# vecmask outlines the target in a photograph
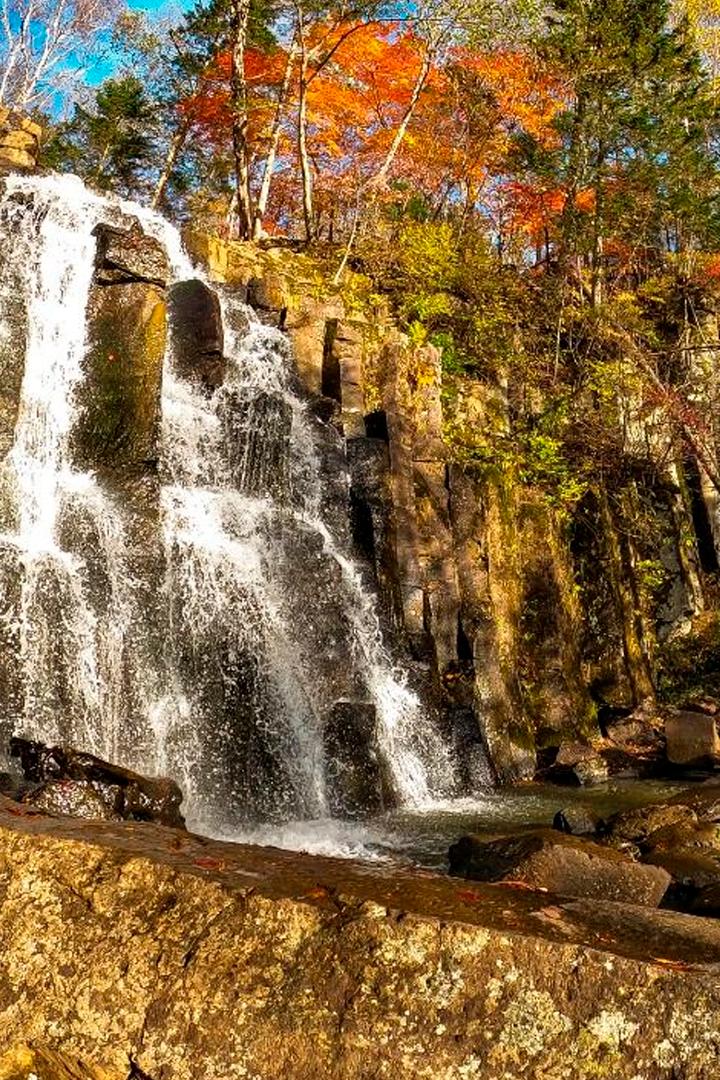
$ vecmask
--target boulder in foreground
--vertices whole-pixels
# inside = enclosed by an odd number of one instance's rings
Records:
[[[551,830],[539,830],[489,841],[477,836],[465,836],[450,848],[450,869],[452,874],[470,879],[488,882],[518,882],[564,896],[590,898],[653,906],[660,903],[670,883],[670,875],[660,867],[638,864],[617,850]]]
[[[665,730],[667,742],[667,758],[673,764],[684,767],[705,768],[712,768],[720,763],[720,738],[716,716],[688,710],[683,710],[672,714],[666,719]]]
[[[70,1080],[63,1072],[43,1072],[51,1061],[76,1080],[369,1080],[599,1080],[716,1080],[720,1073],[717,1017],[720,1011],[720,923],[639,906],[553,899],[542,893],[460,881],[442,876],[210,841],[146,824],[91,822],[46,817],[0,801],[0,1062],[18,1060],[44,1080]]]

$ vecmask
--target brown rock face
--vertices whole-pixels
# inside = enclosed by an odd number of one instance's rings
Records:
[[[521,882],[562,895],[658,906],[670,883],[670,875],[659,868],[637,864],[618,851],[584,840],[547,830],[485,842],[479,837],[465,836],[449,850],[451,873],[473,880]]]
[[[83,467],[104,467],[126,472],[128,468],[139,474],[153,470],[156,459],[161,381],[166,341],[166,312],[163,287],[168,272],[167,259],[160,245],[130,223],[127,231],[99,225],[96,269],[88,304],[88,347],[85,360],[89,392],[83,397],[83,410],[75,436],[77,456]]]
[[[39,141],[43,131],[36,123],[13,112],[5,107],[0,107],[0,174],[18,171],[31,172],[37,168],[39,149]]]
[[[220,303],[217,294],[200,280],[177,283],[169,292],[169,305],[171,341],[175,366],[182,376],[199,382],[210,391],[222,384],[225,376],[226,362],[223,356],[224,334]]]
[[[109,1080],[108,1074],[103,1070],[99,1070],[72,1056],[61,1055],[45,1049],[33,1049],[25,1045],[15,1047],[0,1058],[0,1080],[27,1080],[33,1076],[40,1080]]]
[[[668,760],[677,765],[688,766],[711,767],[720,762],[720,740],[716,717],[698,712],[682,711],[668,716],[665,726]]]
[[[8,1080],[26,1080],[31,1068],[41,1080],[223,1080],[245,1077],[261,1080],[551,1080],[668,1080],[717,1080],[720,1064],[716,1031],[720,997],[720,926],[710,921],[627,905],[561,901],[540,894],[379,867],[211,842],[147,825],[98,824],[6,815],[0,807],[0,1066]]]
[[[27,337],[27,314],[25,298],[25,284],[15,262],[7,255],[17,242],[17,216],[23,213],[23,202],[14,201],[0,210],[0,291],[3,309],[3,334],[0,340],[0,459],[4,458],[12,447],[19,409],[24,371],[24,360]],[[0,514],[4,522],[5,512],[0,493]],[[0,175],[2,172],[2,156],[0,152]]]

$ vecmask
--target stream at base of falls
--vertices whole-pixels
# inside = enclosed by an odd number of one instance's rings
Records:
[[[552,785],[534,784],[509,788],[488,788],[484,794],[469,798],[441,801],[420,809],[400,809],[367,821],[357,822],[323,819],[253,827],[242,831],[221,831],[217,838],[242,843],[257,844],[308,852],[313,854],[370,861],[408,864],[442,872],[447,872],[447,855],[450,845],[467,833],[484,834],[487,838],[539,826],[550,826],[557,811],[571,807],[584,807],[603,818],[620,811],[664,800],[687,787],[687,783],[670,780],[621,780],[584,789]]]

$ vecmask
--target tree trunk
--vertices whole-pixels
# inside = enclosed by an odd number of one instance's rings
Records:
[[[163,198],[171,176],[186,142],[193,122],[186,116],[179,126],[170,144],[163,169],[155,189],[151,204],[152,209],[157,209]]]
[[[390,170],[404,139],[431,70],[435,51],[432,43],[427,43],[422,64],[413,88],[411,98],[388,151],[382,165],[371,181],[371,185],[379,187],[385,183]]]
[[[250,239],[252,232],[253,215],[251,206],[248,141],[248,112],[247,85],[245,77],[245,56],[250,0],[233,0],[233,35],[231,88],[233,115],[233,149],[235,168],[236,192],[237,234],[240,239]]]
[[[656,699],[652,674],[649,645],[645,637],[641,605],[636,589],[635,558],[631,545],[627,541],[623,544],[602,480],[597,489],[599,506],[603,525],[604,544],[607,555],[607,567],[614,596],[617,614],[621,625],[625,666],[635,705]]]
[[[254,217],[253,236],[256,240],[260,236],[267,207],[281,133],[283,111],[287,103],[294,68],[297,56],[297,42],[294,37],[289,51],[282,85],[273,122],[270,144],[265,164],[261,186]]]
[[[307,242],[311,242],[315,236],[315,223],[314,214],[312,169],[308,151],[307,136],[307,63],[303,44],[303,57],[301,67],[300,88],[298,108],[298,150],[301,167],[303,212],[306,238]]]

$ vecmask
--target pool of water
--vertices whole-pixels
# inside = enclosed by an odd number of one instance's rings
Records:
[[[688,785],[672,781],[620,780],[608,784],[584,789],[535,784],[511,788],[490,789],[474,798],[435,803],[418,810],[397,810],[366,821],[313,820],[251,827],[238,833],[217,835],[220,839],[378,862],[398,862],[443,871],[447,869],[447,850],[464,833],[472,832],[490,835],[532,827],[550,825],[557,811],[572,805],[583,805],[603,817],[617,811],[663,800]]]

